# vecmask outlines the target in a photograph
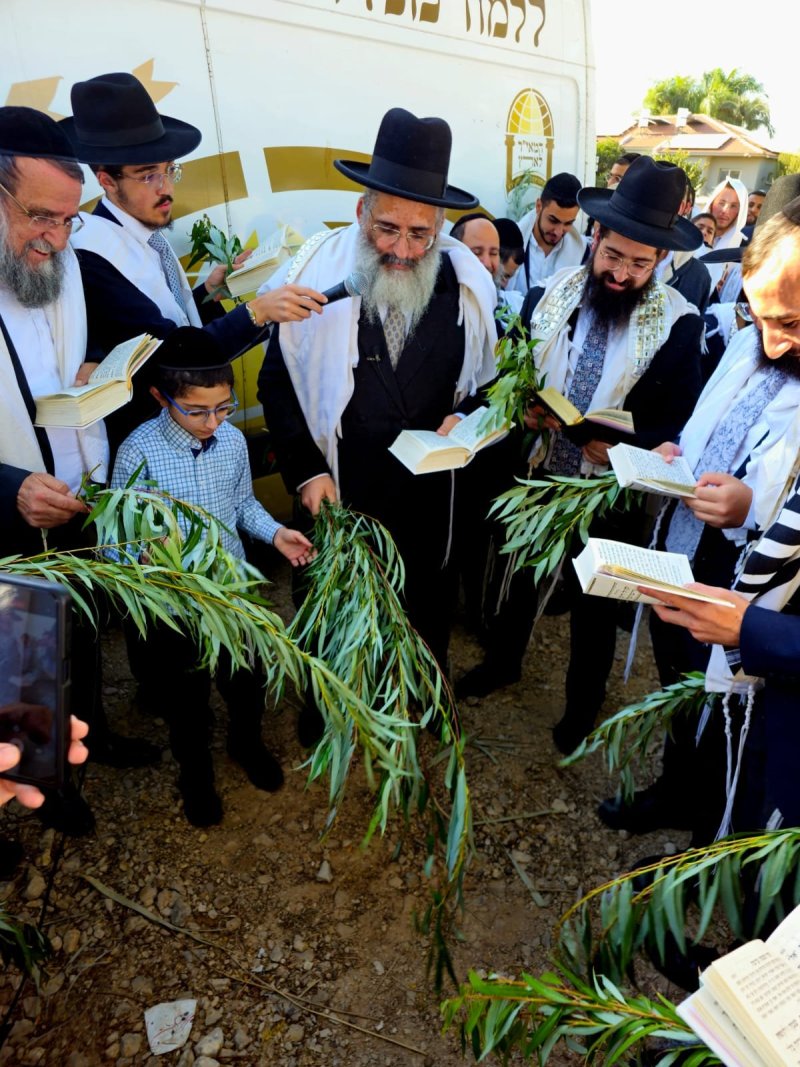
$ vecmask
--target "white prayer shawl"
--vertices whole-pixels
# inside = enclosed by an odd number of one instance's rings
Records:
[[[158,252],[147,244],[143,234],[133,233],[133,224],[142,227],[136,220],[131,220],[131,228],[96,215],[80,213],[85,225],[70,239],[74,248],[93,252],[109,262],[133,285],[156,305],[163,316],[180,326],[191,325],[197,327],[203,326],[187,278],[177,257],[173,254],[187,312],[178,304],[168,285]],[[114,216],[121,217],[126,214],[104,199],[103,203]]]
[[[722,337],[726,348],[731,342],[732,336],[737,332],[736,303],[725,302],[712,304],[708,306],[704,314],[715,318],[717,322],[716,329],[706,326],[706,336],[707,340],[719,333]]]
[[[79,267],[75,253],[68,246],[62,254],[65,272],[60,298],[43,309],[53,338],[62,386],[73,386],[78,369],[86,359],[87,332],[86,313]],[[28,411],[22,396],[5,339],[0,335],[0,396],[2,400],[2,418],[0,422],[0,462],[32,472],[46,472],[46,467]],[[91,473],[94,481],[106,482],[109,456],[105,427],[102,421],[83,430],[76,431],[85,473]]]
[[[352,396],[354,388],[354,370],[359,361],[358,332],[361,298],[354,297],[326,306],[321,315],[312,315],[309,320],[280,324],[280,343],[284,361],[312,437],[324,456],[338,486],[337,442],[341,435],[341,418]],[[454,405],[492,379],[496,372],[494,352],[497,336],[494,316],[497,294],[490,275],[466,245],[440,234],[438,245],[441,253],[449,256],[460,286],[459,323],[463,322],[465,330],[464,358],[454,397]],[[323,291],[347,277],[354,269],[359,227],[354,224],[349,227],[321,233],[309,239],[290,263],[276,272],[261,291],[291,282]]]
[[[765,529],[772,516],[776,501],[785,490],[786,482],[800,449],[800,379],[790,377],[775,397],[767,404],[756,425],[752,436],[758,443],[749,454],[745,482],[753,490],[754,516],[758,529]],[[716,370],[705,387],[692,414],[679,437],[682,453],[698,477],[704,472],[696,469],[713,432],[724,417],[749,389],[752,378],[759,366],[758,332],[755,326],[749,326],[735,334]],[[744,531],[736,531],[733,540],[744,540]]]
[[[748,192],[746,187],[740,180],[733,178],[726,178],[713,189],[708,199],[706,210],[711,211],[711,206],[719,194],[727,187],[731,187],[739,199],[739,212],[737,218],[724,234],[719,235],[715,240],[713,246],[714,250],[739,247],[743,240],[742,227],[746,225],[748,205]],[[713,292],[725,272],[726,264],[706,264],[711,276],[711,292]],[[711,250],[701,246],[696,254],[698,259],[703,259]]]
[[[610,330],[606,353],[606,363],[614,359],[623,370],[616,378],[605,374],[590,402],[590,408],[621,408],[629,392],[649,366],[654,356],[666,341],[675,322],[686,314],[696,314],[696,308],[672,287],[655,282],[649,294],[634,311],[625,330]],[[533,313],[530,326],[530,337],[539,341],[534,350],[534,357],[539,371],[545,374],[545,383],[563,394],[566,389],[571,350],[575,347],[565,328],[570,317],[580,303],[589,266],[560,271],[547,282],[543,296]],[[606,469],[584,463],[581,469],[584,474]],[[535,455],[534,463],[543,462],[543,455]]]
[[[580,266],[586,253],[587,243],[586,239],[573,225],[566,230],[561,240],[546,257],[547,274],[546,278],[552,277],[556,272],[569,268]],[[515,271],[506,288],[526,294],[530,287],[541,284],[545,279],[529,281],[525,269],[525,261]],[[534,240],[533,229],[536,218],[536,212],[534,208],[519,220],[518,225],[523,237],[523,245],[527,259],[529,243]]]

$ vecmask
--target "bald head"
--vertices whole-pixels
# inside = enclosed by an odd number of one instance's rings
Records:
[[[458,238],[472,251],[496,281],[500,270],[500,240],[496,227],[489,219],[477,218],[466,222],[463,227],[463,231]]]

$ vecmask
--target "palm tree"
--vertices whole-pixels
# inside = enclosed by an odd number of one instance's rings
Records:
[[[769,108],[763,85],[753,76],[736,68],[726,73],[723,69],[718,67],[704,73],[699,80],[686,76],[676,76],[653,84],[645,96],[644,105],[655,115],[676,114],[679,108],[686,108],[693,113],[702,113],[751,130],[764,127],[771,137],[774,133]]]

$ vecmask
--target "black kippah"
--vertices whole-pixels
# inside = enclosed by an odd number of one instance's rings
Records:
[[[582,188],[581,183],[576,176],[567,172],[563,172],[549,177],[542,190],[541,196],[543,200],[555,199],[577,203],[577,194]]]
[[[69,139],[56,122],[45,113],[32,108],[19,106],[0,107],[0,155],[27,156],[37,158],[51,158],[77,162],[75,154]]]
[[[197,327],[188,326],[177,328],[166,337],[153,355],[153,362],[162,368],[170,370],[202,370],[224,366],[230,362],[220,344],[205,330]]]

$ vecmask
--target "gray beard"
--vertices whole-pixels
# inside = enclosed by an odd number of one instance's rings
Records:
[[[389,271],[385,265],[397,259],[391,254],[383,254],[377,251],[361,230],[356,250],[355,269],[366,274],[368,281],[367,291],[362,297],[362,304],[368,320],[374,324],[381,323],[379,309],[389,307],[398,309],[410,322],[410,330],[414,329],[429,306],[434,291],[439,269],[438,240],[426,254],[417,260],[403,260],[412,268],[407,271]]]
[[[11,247],[8,240],[8,227],[4,215],[0,211],[0,281],[14,296],[22,307],[31,309],[44,307],[56,301],[62,293],[65,267],[62,253],[53,251],[53,246],[43,238],[34,238],[27,243],[20,256]],[[29,248],[53,253],[39,268],[31,267],[24,257]]]

